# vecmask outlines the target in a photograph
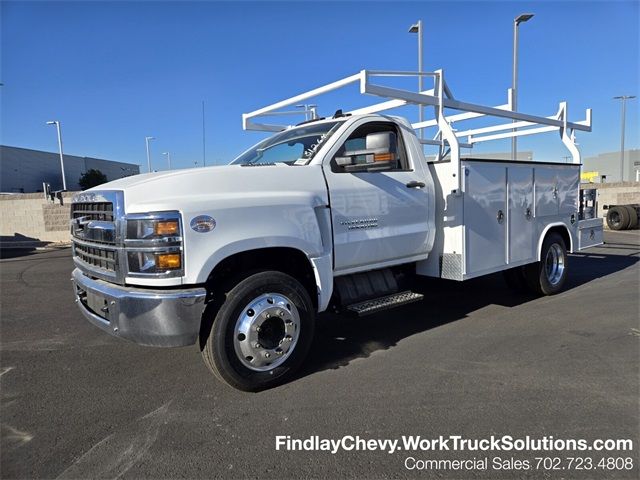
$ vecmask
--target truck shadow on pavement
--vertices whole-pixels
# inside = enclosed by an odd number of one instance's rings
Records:
[[[12,235],[0,235],[0,259],[20,257],[29,255],[37,252],[37,247],[43,247],[52,242],[44,242],[34,237],[29,237],[16,232]]]
[[[376,351],[392,348],[400,341],[415,334],[427,331],[445,324],[463,319],[473,312],[492,304],[514,308],[537,299],[536,295],[516,293],[507,286],[501,273],[461,282],[424,278],[413,289],[426,297],[420,302],[361,318],[356,318],[345,315],[323,314],[317,319],[316,334],[310,353],[298,378],[321,371],[343,367],[355,359],[367,357]],[[565,287],[565,293],[599,278],[618,272],[634,265],[640,260],[640,249],[638,245],[629,244],[622,253],[619,245],[613,246],[618,254],[582,253],[570,256],[569,261],[571,268]]]

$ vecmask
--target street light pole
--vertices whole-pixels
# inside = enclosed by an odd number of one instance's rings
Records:
[[[418,73],[421,74],[423,71],[423,27],[422,20],[418,20],[418,22],[410,27],[409,33],[418,33]],[[419,93],[423,92],[423,75],[418,75],[418,85]],[[419,122],[423,122],[424,118],[424,107],[421,103],[419,106]],[[423,139],[424,137],[424,129],[420,129],[420,138]]]
[[[637,97],[634,95],[623,95],[619,96],[613,97],[613,99],[617,99],[622,101],[621,110],[621,139],[620,162],[620,181],[623,182],[624,180],[624,154],[625,132],[626,110],[626,101]]]
[[[171,169],[171,163],[170,152],[162,152],[164,153],[162,154],[167,156],[168,163],[168,167],[170,171]]]
[[[150,174],[151,170],[151,163],[150,152],[149,141],[155,139],[155,137],[150,136],[146,136],[148,137],[145,137],[146,149],[147,160],[148,166],[148,171]]]
[[[526,13],[520,15],[514,19],[513,40],[513,60],[512,83],[512,110],[517,112],[517,94],[518,72],[518,47],[519,25],[531,19],[535,15],[530,13]],[[517,137],[513,136],[511,141],[512,159],[514,162],[517,158]],[[513,129],[514,133],[518,129]],[[516,120],[513,121],[515,124]]]
[[[56,125],[59,151],[61,171],[62,177],[63,190],[66,191],[67,189],[65,172],[64,165],[63,148],[62,144],[61,127],[59,121],[55,120],[56,121],[49,121],[45,123],[48,125]]]

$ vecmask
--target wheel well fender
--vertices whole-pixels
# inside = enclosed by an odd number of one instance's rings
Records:
[[[538,262],[541,260],[542,248],[545,239],[550,233],[555,232],[561,235],[565,243],[566,248],[569,252],[573,252],[573,239],[568,228],[566,224],[561,222],[558,222],[549,224],[545,227],[540,236],[538,241],[536,257]]]
[[[211,294],[223,294],[244,278],[251,274],[261,270],[275,270],[288,274],[300,282],[307,291],[316,309],[318,308],[318,294],[320,287],[317,283],[318,276],[315,271],[315,265],[305,253],[299,249],[288,247],[265,247],[234,253],[220,260],[214,267],[209,274],[205,284]]]

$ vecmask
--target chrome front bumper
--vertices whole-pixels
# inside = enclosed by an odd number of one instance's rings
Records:
[[[143,345],[170,347],[194,344],[198,338],[202,314],[204,310],[206,292],[204,288],[197,288],[173,290],[152,290],[120,286],[101,280],[91,279],[78,269],[74,269],[72,276],[77,304],[85,317],[93,324],[113,335]]]

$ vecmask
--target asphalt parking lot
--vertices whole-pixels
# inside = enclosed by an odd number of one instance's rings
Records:
[[[554,297],[536,298],[509,292],[499,274],[463,283],[426,280],[420,287],[426,298],[423,302],[363,319],[322,317],[312,354],[298,378],[284,386],[256,394],[241,393],[217,382],[206,370],[196,346],[176,349],[145,348],[110,337],[84,320],[74,304],[69,279],[72,266],[69,249],[46,252],[5,252],[1,264],[1,478],[298,478],[379,477],[638,478],[640,330],[639,320],[640,232],[606,232],[607,244],[570,257],[571,272],[566,291]],[[275,435],[338,437],[395,438],[412,434],[428,437],[459,434],[473,439],[502,434],[594,439],[633,438],[634,452],[612,452],[610,456],[634,457],[634,470],[544,472],[539,470],[495,472],[408,471],[404,466],[405,452],[294,452],[275,449]],[[486,454],[444,452],[437,454],[418,453],[423,458],[470,458]],[[503,457],[530,458],[535,454],[517,453]]]

